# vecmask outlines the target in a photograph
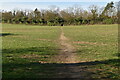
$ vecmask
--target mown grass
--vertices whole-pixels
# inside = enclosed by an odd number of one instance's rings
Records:
[[[36,70],[36,67],[34,65],[41,63],[51,62],[49,60],[51,56],[58,53],[58,49],[57,40],[59,37],[60,33],[60,29],[57,27],[52,27],[46,26],[42,27],[38,26],[23,25],[9,24],[3,24],[3,30],[1,34],[2,34],[3,44],[2,43],[3,63],[3,78],[21,78],[32,77],[31,75],[33,75],[33,77],[37,77],[36,76],[41,77],[49,77],[49,75],[47,76],[43,76],[44,74],[44,69],[48,68],[48,69],[52,67],[46,67],[39,65],[38,66]],[[39,72],[43,72],[43,74],[40,74],[39,73]],[[30,64],[32,63],[37,63],[35,64]],[[35,73],[36,71],[36,74]]]
[[[97,78],[116,79],[120,79],[119,76],[120,78],[118,71],[119,71],[118,67],[120,66],[119,64],[118,53],[118,28],[117,24],[113,25],[92,25],[78,26],[74,26],[64,27],[65,36],[69,38],[70,39],[72,44],[76,47],[77,51],[77,54],[79,58],[80,63],[81,62],[93,62],[93,63],[97,61],[99,62],[100,60],[100,63],[95,65],[89,66],[90,69],[96,73],[94,76],[94,78],[96,74],[97,74]]]
[[[59,44],[58,40],[60,36],[61,31],[59,26],[33,26],[27,25],[7,24],[3,24],[3,32],[0,34],[4,34],[2,36],[3,42],[2,46],[3,50],[3,78],[46,78],[57,77],[59,74],[59,68],[61,71],[61,68],[69,66],[70,64],[51,64],[50,59],[51,57],[59,52]],[[119,67],[120,66],[118,62],[118,38],[118,29],[117,25],[83,25],[79,26],[63,26],[63,28],[65,35],[76,48],[77,52],[76,52],[79,58],[80,63],[71,65],[79,67],[82,66],[86,66],[86,67],[89,71],[95,73],[90,75],[94,78],[99,78],[100,80],[104,79],[109,80],[119,80],[118,66]]]
[[[91,26],[86,26],[70,27],[64,27],[65,36],[66,36],[70,39],[74,46],[78,48],[78,54],[81,56],[79,56],[81,61],[88,60],[89,61],[101,60],[114,59],[118,58],[117,54],[115,53],[118,53],[118,34],[117,27],[119,26],[115,25],[91,25],[93,26],[89,25]],[[85,59],[86,56],[86,60]]]

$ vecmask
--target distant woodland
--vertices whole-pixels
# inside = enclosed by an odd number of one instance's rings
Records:
[[[93,5],[89,6],[87,10],[83,9],[80,7],[76,5],[76,6],[65,8],[67,9],[60,10],[59,7],[55,6],[51,9],[47,10],[38,10],[38,8],[37,8],[34,10],[18,10],[8,11],[4,11],[4,10],[0,12],[2,15],[2,23],[6,23],[19,24],[34,24],[39,25],[43,26],[41,25],[56,26],[71,25],[75,25],[92,24],[116,24],[118,19],[117,14],[117,6],[116,8],[115,3],[111,2],[110,3],[106,3],[108,4],[104,7],[101,7],[101,8],[95,5]]]

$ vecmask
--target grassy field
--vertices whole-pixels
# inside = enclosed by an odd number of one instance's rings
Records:
[[[64,27],[65,36],[69,38],[70,39],[72,44],[76,47],[78,56],[80,61],[83,62],[88,62],[90,63],[89,68],[91,71],[95,72],[95,75],[92,77],[108,79],[112,78],[110,79],[116,78],[114,79],[118,80],[120,76],[118,68],[120,66],[118,62],[118,26],[116,25],[87,25],[85,26],[74,26]],[[99,75],[96,75],[97,74]]]
[[[52,63],[50,59],[51,59],[51,57],[59,53],[59,39],[61,32],[60,26],[36,26],[26,25],[8,24],[4,24],[2,25],[3,27],[2,36],[1,36],[3,40],[2,46],[3,60],[3,78],[49,78],[55,76],[56,76],[56,71],[60,65],[55,65],[49,64],[47,63]],[[116,25],[82,25],[80,26],[63,26],[63,30],[65,34],[66,37],[69,38],[70,43],[76,48],[76,52],[79,60],[81,63],[85,63],[85,65],[89,70],[95,74],[90,75],[95,78],[114,80],[119,80],[118,67],[119,66],[118,61],[118,43],[118,26]]]
[[[80,58],[79,59],[84,62],[84,61],[88,61],[105,60],[112,59],[116,59],[119,57],[116,55],[118,48],[118,34],[117,27],[119,26],[115,25],[91,25],[89,26],[78,26],[64,27],[65,36],[69,38],[73,44],[78,50],[78,54]]]
[[[57,44],[57,40],[60,34],[60,31],[58,27],[50,27],[44,26],[46,27],[34,26],[18,25],[4,24],[3,25],[3,33],[2,31],[3,37],[3,45],[2,43],[3,49],[3,78],[7,78],[14,77],[18,78],[29,77],[44,77],[44,75],[41,76],[38,74],[36,76],[35,72],[37,73],[42,72],[48,67],[44,68],[44,66],[38,66],[34,67],[34,65],[36,65],[40,63],[43,63],[48,62],[49,57],[50,57],[55,54],[57,54],[57,50],[58,48]],[[39,71],[35,71],[39,69],[37,68],[41,68],[40,69]],[[32,64],[32,63],[36,63],[37,64]],[[49,77],[49,76],[50,75],[46,76]],[[33,68],[32,70],[30,69]]]

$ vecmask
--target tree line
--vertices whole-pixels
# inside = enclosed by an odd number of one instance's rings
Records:
[[[53,6],[52,9],[48,10],[38,10],[36,7],[36,9],[32,11],[33,10],[20,10],[6,11],[2,11],[0,12],[2,15],[2,21],[3,23],[7,23],[24,24],[31,24],[44,25],[55,26],[62,25],[60,26],[67,25],[74,25],[91,24],[116,24],[117,22],[117,11],[116,7],[115,7],[113,2],[109,2],[111,3],[106,3],[108,4],[104,7],[100,8],[99,7],[95,5],[91,5],[88,9],[89,10],[85,10],[80,7],[76,5],[77,6],[70,7],[66,9],[60,10],[57,6]]]

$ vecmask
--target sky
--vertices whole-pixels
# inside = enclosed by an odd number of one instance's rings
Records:
[[[111,0],[0,0],[0,2],[110,2]],[[113,0],[112,1],[116,1],[115,2],[120,0]]]
[[[83,9],[87,9],[90,5],[96,5],[100,7],[102,7],[106,6],[107,3],[113,1],[111,0],[83,0],[85,1],[81,0],[0,0],[0,10],[7,10],[8,11],[16,9],[20,9],[25,10],[25,9],[34,10],[35,8],[42,9],[50,9],[51,7],[51,6],[55,5],[61,9],[64,9],[70,7],[74,5],[77,5],[83,8]],[[114,0],[114,2],[118,2],[118,0]]]

